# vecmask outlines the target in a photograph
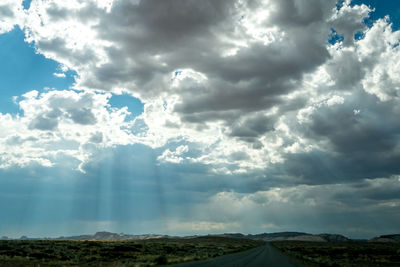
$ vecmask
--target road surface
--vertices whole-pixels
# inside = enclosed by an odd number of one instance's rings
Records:
[[[300,266],[291,262],[284,256],[274,248],[267,243],[266,245],[253,249],[241,252],[201,261],[178,264],[173,266],[180,267],[196,267],[200,266],[213,267],[253,267],[272,266],[287,267]]]

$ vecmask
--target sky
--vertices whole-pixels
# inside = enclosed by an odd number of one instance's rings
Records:
[[[117,233],[187,235],[232,232],[253,233],[291,231],[314,233],[338,233],[354,238],[366,238],[399,232],[400,210],[400,2],[387,0],[201,0],[70,0],[1,0],[0,9],[0,235],[17,238],[23,235],[34,237],[50,237],[87,234],[105,230]]]

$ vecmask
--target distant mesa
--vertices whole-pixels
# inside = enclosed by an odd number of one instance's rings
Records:
[[[98,232],[93,235],[84,235],[65,237],[60,237],[56,239],[67,240],[81,240],[86,241],[84,240],[91,241],[111,241],[130,240],[144,240],[148,239],[165,238],[169,236],[163,235],[146,234],[142,235],[132,235],[121,233],[120,234],[103,231],[102,232]]]

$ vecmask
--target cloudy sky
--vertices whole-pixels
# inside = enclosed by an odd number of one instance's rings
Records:
[[[179,235],[231,232],[250,233],[292,231],[340,233],[355,238],[366,238],[400,231],[400,2],[388,0],[185,0],[0,0],[0,236],[54,236],[93,233],[100,230],[135,234],[152,233]]]

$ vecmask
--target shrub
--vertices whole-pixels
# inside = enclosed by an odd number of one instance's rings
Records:
[[[156,258],[156,262],[158,265],[162,265],[167,264],[168,260],[167,262],[167,257],[164,255],[160,255],[160,256]]]

